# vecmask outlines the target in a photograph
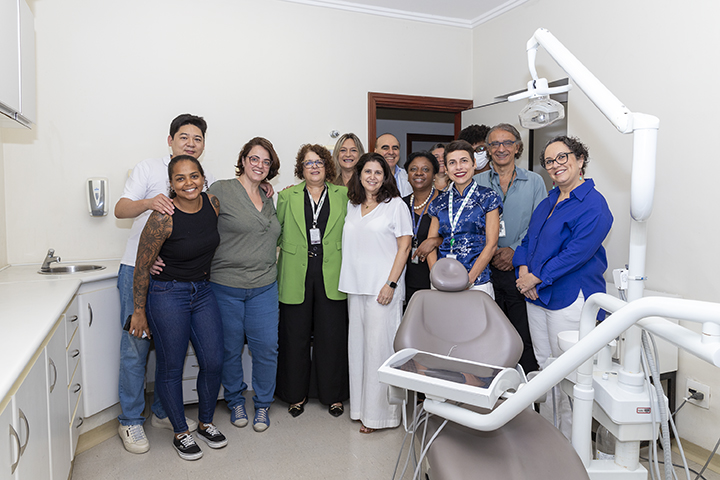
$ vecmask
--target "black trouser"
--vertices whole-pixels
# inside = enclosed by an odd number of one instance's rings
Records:
[[[516,284],[516,278],[514,270],[504,271],[499,270],[491,265],[491,274],[496,303],[498,304],[522,338],[524,347],[520,362],[526,373],[533,371],[538,370],[538,365],[534,355],[528,324],[527,310],[525,298],[517,289]]]
[[[308,268],[305,281],[305,298],[303,303],[297,305],[280,303],[277,383],[275,394],[282,400],[289,403],[298,403],[310,395],[311,369],[313,378],[317,385],[317,396],[321,403],[328,405],[346,400],[349,396],[348,363],[348,321],[347,302],[328,299],[325,293],[322,272],[322,256],[308,258]]]

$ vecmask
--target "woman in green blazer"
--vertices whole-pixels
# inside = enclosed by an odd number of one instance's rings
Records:
[[[326,179],[335,178],[335,168],[329,151],[323,146],[306,144],[301,147],[296,158],[295,176],[305,181],[278,193],[277,216],[283,228],[279,238],[278,279],[280,310],[278,366],[276,396],[289,404],[288,412],[294,417],[302,414],[310,393],[311,370],[317,387],[317,397],[322,404],[327,405],[330,414],[337,417],[343,414],[343,401],[349,397],[347,342],[348,323],[346,295],[338,290],[341,261],[342,232],[347,208],[347,188],[329,183]]]

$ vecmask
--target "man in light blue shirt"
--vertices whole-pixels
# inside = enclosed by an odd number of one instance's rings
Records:
[[[538,366],[533,351],[528,325],[525,297],[517,291],[515,274],[512,262],[515,249],[520,245],[527,232],[532,213],[538,205],[547,195],[543,179],[539,174],[516,166],[515,162],[522,154],[524,147],[520,134],[511,124],[498,124],[489,131],[486,142],[491,161],[491,168],[474,176],[474,180],[480,185],[495,190],[503,200],[503,213],[501,217],[500,234],[497,250],[490,264],[492,281],[496,300],[523,339],[524,349],[520,362],[526,372],[537,370]]]
[[[376,138],[375,152],[383,156],[390,167],[390,169],[394,174],[395,181],[401,197],[405,197],[413,192],[412,188],[408,180],[408,176],[406,171],[397,165],[400,155],[400,144],[397,138],[393,135],[389,133],[385,133]]]

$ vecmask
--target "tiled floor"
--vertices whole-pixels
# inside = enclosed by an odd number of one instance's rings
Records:
[[[276,401],[270,411],[271,427],[264,433],[255,433],[250,425],[241,429],[231,426],[229,412],[224,403],[219,401],[214,422],[228,438],[229,444],[225,449],[211,450],[203,441],[197,440],[204,452],[204,458],[191,462],[180,459],[171,444],[172,435],[171,431],[155,429],[149,423],[145,429],[151,445],[150,451],[142,455],[133,455],[124,450],[117,435],[76,457],[73,480],[147,480],[166,479],[181,480],[197,478],[259,480],[282,480],[307,479],[330,480],[391,479],[404,433],[402,428],[378,431],[369,435],[359,434],[359,423],[350,420],[347,412],[339,418],[330,417],[326,408],[312,399],[300,417],[293,418],[288,414],[286,405]],[[704,475],[705,480],[720,480],[720,474],[707,470]],[[196,418],[196,406],[189,406],[186,412],[189,417]],[[676,468],[679,479],[685,478],[682,468]],[[698,472],[702,466],[692,463],[689,467]],[[252,402],[248,401],[248,412],[252,419]],[[678,454],[674,455],[674,463],[681,464]],[[409,471],[402,479],[407,480],[413,476]],[[647,449],[642,449],[642,456],[647,458]],[[661,479],[665,475],[661,467]]]

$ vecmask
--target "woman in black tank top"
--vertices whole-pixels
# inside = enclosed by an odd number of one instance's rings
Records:
[[[202,192],[205,182],[203,169],[194,157],[183,155],[172,158],[168,167],[174,211],[171,216],[152,211],[140,238],[134,277],[134,308],[129,331],[139,337],[153,333],[158,363],[156,389],[174,429],[173,444],[181,458],[194,461],[202,456],[202,451],[189,431],[185,418],[182,390],[182,374],[188,343],[192,343],[200,368],[197,380],[199,435],[211,448],[221,448],[227,444],[227,440],[212,423],[219,390],[223,359],[223,343],[222,324],[216,300],[209,283],[210,264],[219,241],[217,222],[219,203],[217,198]],[[151,277],[149,269],[159,254],[166,264],[162,272]]]

